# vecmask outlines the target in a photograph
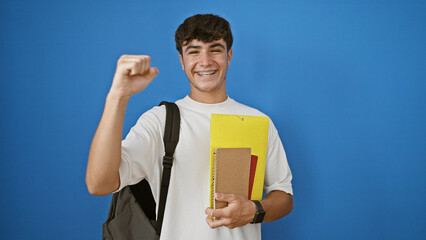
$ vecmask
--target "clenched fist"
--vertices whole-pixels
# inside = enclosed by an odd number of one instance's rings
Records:
[[[154,67],[150,67],[150,56],[142,55],[122,55],[118,61],[117,66],[112,85],[110,92],[111,93],[117,96],[124,97],[129,97],[145,89],[158,74],[158,69]]]

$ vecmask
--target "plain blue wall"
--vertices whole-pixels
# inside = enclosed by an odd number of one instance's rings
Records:
[[[1,183],[0,212],[1,216],[0,239],[100,239],[101,226],[107,215],[110,197],[94,197],[87,192],[84,180],[89,146],[102,112],[105,98],[111,83],[117,59],[122,54],[148,54],[161,73],[146,91],[132,98],[126,114],[124,132],[128,132],[140,114],[163,100],[175,100],[185,96],[190,88],[180,66],[174,44],[174,31],[185,18],[196,13],[216,13],[230,20],[235,38],[234,53],[228,76],[229,95],[235,99],[260,109],[272,117],[283,141],[294,176],[295,210],[287,217],[276,222],[263,224],[264,239],[426,239],[426,2],[418,1],[267,1],[253,2],[209,1],[171,1],[167,4],[146,1],[0,1],[0,83],[1,121],[0,177]]]

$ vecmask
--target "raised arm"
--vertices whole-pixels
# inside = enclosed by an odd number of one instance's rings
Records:
[[[150,57],[142,55],[122,55],[118,61],[116,70],[111,88],[107,96],[104,111],[92,142],[89,154],[86,176],[86,184],[90,193],[94,195],[107,195],[118,189],[120,185],[119,168],[121,160],[121,151],[122,131],[125,112],[128,102],[131,96],[145,89],[158,73],[158,69],[150,66]]]

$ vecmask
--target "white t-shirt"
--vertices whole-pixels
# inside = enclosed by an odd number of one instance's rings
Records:
[[[206,221],[205,209],[209,206],[210,142],[210,119],[212,113],[260,116],[267,116],[259,111],[239,103],[229,97],[226,101],[216,104],[205,104],[197,102],[187,96],[176,102],[180,109],[181,121],[180,139],[176,148],[162,230],[161,239],[203,239],[207,240],[228,239],[261,239],[261,233],[260,224],[249,224],[245,226],[233,229],[222,227],[215,229],[211,229]],[[156,201],[158,204],[162,169],[162,158],[164,154],[163,137],[165,125],[165,106],[153,108],[142,115],[122,143],[122,159],[119,171],[121,184],[119,190],[125,186],[137,183],[145,177],[150,184]],[[266,195],[275,190],[279,190],[293,194],[291,182],[292,176],[286,157],[284,149],[275,127],[271,120],[269,126],[268,145],[265,174],[264,191]]]

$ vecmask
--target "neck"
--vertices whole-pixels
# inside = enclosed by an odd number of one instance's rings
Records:
[[[220,103],[226,101],[228,97],[225,91],[219,94],[217,92],[216,94],[212,93],[203,93],[191,91],[191,92],[188,96],[192,99],[198,102],[203,103],[211,104]]]

